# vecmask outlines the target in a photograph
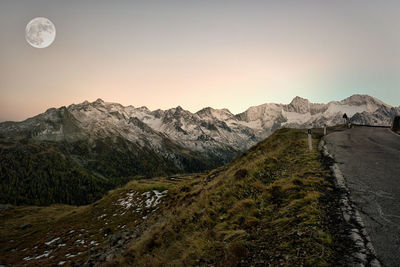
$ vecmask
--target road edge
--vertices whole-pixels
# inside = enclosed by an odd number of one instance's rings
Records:
[[[344,221],[348,224],[349,228],[344,234],[348,236],[353,242],[355,251],[349,255],[349,266],[363,266],[380,267],[382,266],[378,258],[362,219],[359,212],[350,198],[350,192],[346,184],[345,179],[340,169],[333,156],[328,151],[324,138],[323,137],[319,143],[318,148],[322,155],[326,160],[334,178],[334,184],[336,188],[340,193],[340,207]]]
[[[398,133],[392,130],[393,129],[388,129],[390,132],[398,137],[400,137],[400,133]]]

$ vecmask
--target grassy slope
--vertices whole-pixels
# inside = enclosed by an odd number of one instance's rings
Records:
[[[278,131],[269,138],[251,149],[244,155],[238,158],[209,181],[205,180],[198,184],[188,185],[187,193],[176,195],[176,208],[170,211],[171,216],[157,227],[143,236],[139,242],[134,242],[131,246],[115,263],[125,265],[179,265],[208,264],[227,265],[269,262],[273,267],[282,263],[288,265],[327,265],[332,259],[333,252],[330,248],[332,240],[324,225],[325,215],[319,201],[320,195],[331,188],[327,180],[329,173],[320,163],[320,155],[315,148],[319,140],[314,138],[314,152],[307,151],[306,136],[303,131],[284,129]]]
[[[217,169],[209,173],[172,178],[160,178],[130,183],[126,186],[111,192],[101,200],[91,205],[82,207],[61,206],[41,207],[22,207],[12,208],[0,213],[0,258],[2,262],[17,264],[26,263],[34,265],[41,264],[56,264],[61,261],[85,261],[89,248],[99,249],[108,246],[109,235],[125,228],[136,232],[131,243],[126,246],[125,252],[108,261],[109,265],[140,265],[144,266],[171,265],[202,265],[206,264],[229,265],[267,262],[273,266],[281,264],[289,266],[310,265],[329,265],[334,258],[332,239],[326,228],[326,214],[319,198],[332,187],[328,181],[329,173],[322,165],[316,146],[319,140],[314,138],[314,152],[307,151],[305,132],[283,128],[226,166]],[[130,192],[134,192],[134,198],[143,198],[142,193],[154,188],[161,190],[168,189],[168,194],[162,201],[156,211],[145,209],[139,213],[135,212],[136,206],[126,210],[118,206],[118,201]],[[44,244],[58,236],[66,246],[50,247]],[[40,255],[51,249],[51,256],[23,262],[22,258]],[[18,229],[22,223],[31,223],[33,227]],[[83,253],[73,258],[65,258],[68,253],[77,255],[79,251]],[[90,245],[91,241],[99,242],[97,246]],[[76,243],[81,239],[85,239],[85,244]]]

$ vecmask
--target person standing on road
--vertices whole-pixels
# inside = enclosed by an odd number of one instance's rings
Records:
[[[348,117],[346,113],[344,113],[343,117],[345,120],[345,126],[346,124],[348,128],[351,128],[351,122],[350,122]]]

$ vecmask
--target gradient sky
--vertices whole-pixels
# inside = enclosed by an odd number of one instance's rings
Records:
[[[251,106],[269,102],[289,103],[297,94],[314,102],[325,102],[342,99],[356,93],[370,94],[394,106],[400,105],[400,1],[348,0],[320,1],[282,0],[270,1],[164,0],[160,1],[76,0],[61,1],[53,0],[0,0],[0,120],[22,120],[42,112],[49,108],[101,98],[106,101],[118,102],[124,105],[145,106],[151,109],[175,107],[179,105],[193,112],[207,106],[230,109],[234,113],[239,113]],[[40,16],[49,18],[55,25],[57,30],[56,40],[49,48],[35,49],[25,41],[25,26],[32,19]]]

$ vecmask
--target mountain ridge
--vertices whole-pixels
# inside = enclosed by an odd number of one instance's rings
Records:
[[[0,123],[0,135],[7,136],[22,136],[38,140],[51,141],[62,141],[73,142],[79,140],[86,140],[90,141],[108,137],[112,139],[119,137],[142,146],[149,146],[155,149],[162,149],[163,139],[169,139],[179,146],[202,153],[222,151],[218,156],[222,158],[226,151],[233,150],[239,152],[247,149],[271,134],[275,130],[283,127],[300,128],[308,128],[334,125],[343,123],[342,117],[345,112],[353,123],[389,126],[393,117],[400,113],[400,108],[393,107],[376,98],[366,95],[357,94],[339,101],[331,101],[326,104],[320,103],[312,103],[307,99],[297,96],[288,104],[267,103],[250,107],[242,113],[234,114],[227,109],[216,109],[207,107],[193,113],[179,106],[165,110],[158,109],[152,111],[146,107],[124,106],[118,103],[106,102],[99,98],[93,102],[85,101],[81,103],[57,108],[49,108],[43,113],[20,122],[6,122]],[[224,158],[225,163],[234,157],[234,153]]]
[[[86,183],[95,183],[92,188],[99,188],[95,182],[102,183],[106,180],[109,187],[137,176],[151,177],[186,172],[202,172],[224,165],[280,128],[309,128],[343,124],[343,113],[347,114],[351,122],[361,124],[390,126],[393,117],[400,114],[400,108],[395,108],[367,95],[354,95],[340,101],[332,101],[326,104],[312,103],[306,99],[297,96],[288,104],[267,103],[251,107],[239,114],[233,114],[227,109],[204,108],[194,113],[184,109],[180,106],[165,110],[158,109],[152,111],[145,107],[124,106],[118,103],[106,102],[99,98],[93,102],[84,101],[78,104],[47,109],[45,112],[20,122],[4,122],[0,124],[0,182],[4,182],[10,177],[14,177],[26,191],[31,190],[28,183],[35,183],[29,175],[37,175],[37,179],[49,179],[42,183],[53,184],[52,179],[61,179],[66,182],[64,166],[72,166]],[[31,166],[42,166],[39,160],[48,161],[52,157],[58,158],[60,162],[58,169],[53,169],[52,165],[48,165],[49,170],[42,169],[38,174]],[[3,201],[16,194],[15,189],[4,186],[7,192],[2,193]],[[39,153],[37,147],[44,147],[47,157],[38,156],[34,153]],[[50,203],[47,195],[41,203]],[[21,161],[33,162],[22,166]],[[66,202],[77,204],[87,203],[83,202]],[[53,175],[43,175],[48,171]],[[33,196],[41,192],[31,192]],[[18,166],[18,171],[13,170]]]
[[[306,98],[299,96],[295,96],[288,104],[271,102],[267,102],[262,104],[251,106],[244,111],[240,112],[236,114],[232,113],[228,108],[214,108],[209,106],[205,107],[193,112],[189,111],[194,114],[198,113],[205,109],[209,109],[231,113],[232,115],[236,116],[247,111],[248,109],[260,106],[271,104],[279,105],[280,106],[289,105],[296,101],[297,97],[299,99],[307,100],[310,104],[321,105],[326,105],[331,103],[338,102],[348,101],[348,99],[356,99],[356,97],[367,97],[373,99],[378,102],[387,106],[396,108],[400,108],[400,105],[396,107],[385,103],[377,98],[366,94],[354,94],[342,100],[333,100],[326,103],[318,102],[312,102]],[[105,101],[101,98],[98,98],[92,102],[85,100],[80,103],[73,103],[67,106],[64,105],[59,107],[51,107],[46,109],[43,113],[49,110],[53,109],[57,109],[65,107],[66,108],[73,107],[79,105],[86,105],[92,103],[96,103],[111,104],[118,105],[122,107],[140,109],[146,110],[152,112],[163,110],[164,111],[171,110],[179,108],[186,110],[179,105],[175,107],[168,108],[164,110],[159,108],[152,110],[145,106],[135,107],[132,105],[123,106],[123,105],[117,102],[111,102]],[[9,120],[1,121],[0,124],[8,122],[22,122],[26,120],[36,116],[37,115],[21,120]]]

